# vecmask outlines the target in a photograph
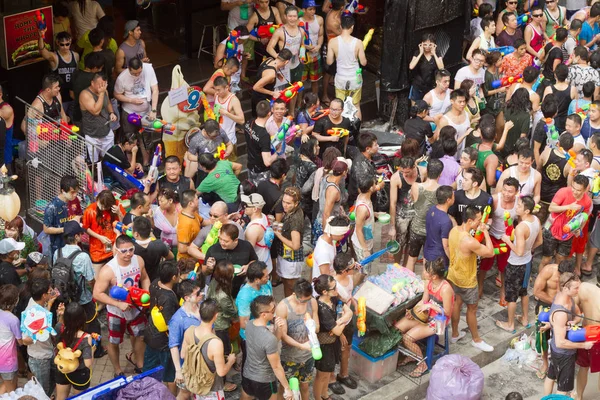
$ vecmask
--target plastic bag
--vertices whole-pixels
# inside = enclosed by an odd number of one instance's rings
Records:
[[[393,329],[387,334],[382,334],[378,332],[370,332],[368,336],[358,345],[359,349],[375,359],[387,353],[392,349],[397,347],[402,338],[402,334],[397,330]]]
[[[39,400],[49,400],[48,396],[45,393],[43,388],[37,379],[34,377],[29,381],[21,388],[17,388],[15,391],[1,395],[0,396],[0,400],[9,399],[17,399],[23,396],[31,396]]]
[[[472,400],[479,400],[482,396],[484,385],[484,375],[479,366],[472,361],[467,357],[456,354],[452,354],[441,357],[432,368],[430,382],[427,392],[426,400],[445,400],[449,399]]]
[[[516,338],[512,341],[510,346],[505,353],[502,359],[507,362],[517,364],[521,366],[526,365],[531,365],[536,361],[537,357],[537,353],[533,349],[531,343],[531,337],[524,333],[520,338]]]
[[[166,386],[152,377],[145,377],[139,380],[135,380],[119,390],[116,400],[135,400],[139,399],[152,400],[175,400],[176,398],[171,394]]]

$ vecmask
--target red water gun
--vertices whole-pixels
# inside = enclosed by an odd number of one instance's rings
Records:
[[[150,304],[150,295],[148,290],[143,289],[136,287],[132,287],[126,288],[121,285],[117,285],[112,287],[109,291],[109,295],[114,299],[125,302],[129,304],[134,305],[140,307],[148,307]]]
[[[278,98],[276,99],[282,99],[286,103],[287,103],[293,98],[297,95],[297,93],[302,91],[304,88],[303,83],[299,81],[289,86],[281,92]]]
[[[276,30],[282,25],[279,24],[268,24],[270,25],[265,25],[259,26],[257,30],[258,36],[260,38],[271,38]]]
[[[518,83],[523,82],[523,78],[522,74],[518,74],[520,75],[512,76],[508,76],[504,77],[501,79],[493,81],[491,85],[493,89],[497,89],[502,87],[506,87],[511,85],[515,83]]]
[[[509,237],[511,241],[514,241],[515,236],[514,229],[514,224],[509,212],[505,210],[504,216],[505,234]]]
[[[484,208],[481,220],[482,225],[483,224],[487,224],[490,215],[492,210],[490,205],[488,205]],[[481,243],[483,242],[484,236],[483,232],[478,229],[475,234],[474,238]]]
[[[508,249],[505,243],[502,243],[494,247],[494,255],[498,255],[502,253],[506,253],[508,250]]]
[[[37,26],[39,31],[41,31],[47,28],[47,25],[45,19],[45,15],[39,10],[37,10],[35,14]],[[45,34],[41,37],[45,39]]]
[[[591,325],[584,327],[574,326],[569,330],[567,332],[567,340],[574,342],[596,341],[600,340],[600,325]]]

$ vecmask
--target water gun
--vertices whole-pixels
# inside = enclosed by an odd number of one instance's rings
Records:
[[[516,76],[506,76],[499,80],[496,80],[491,83],[491,88],[496,89],[509,86],[515,83],[518,83],[523,82],[523,78],[522,74],[520,74]]]
[[[600,174],[596,174],[593,180],[592,189],[592,193],[594,197],[599,195],[600,193]]]
[[[363,39],[363,44],[365,51],[372,38],[374,33],[375,28],[371,28],[365,35]]]
[[[204,92],[200,92],[200,99],[204,108],[204,112],[205,112],[208,119],[212,119],[216,121],[217,119],[216,115],[214,111],[210,106],[209,102]]]
[[[301,82],[297,82],[289,86],[281,92],[278,98],[284,100],[285,103],[288,103],[291,99],[295,97],[298,92],[300,92],[304,90],[303,83]],[[274,98],[273,101],[275,100]]]
[[[496,176],[495,174],[496,180],[496,182],[499,181],[500,178],[504,170],[504,169],[503,165],[499,165],[496,170]]]
[[[228,59],[237,56],[239,43],[238,42],[239,34],[236,30],[232,30],[229,35],[226,41],[226,58]]]
[[[100,334],[96,333],[91,333],[93,334],[90,334],[92,341],[92,347],[97,347],[101,342],[102,337]]]
[[[364,266],[372,262],[383,255],[384,254],[391,250],[397,249],[397,244],[396,242],[392,242],[392,243],[383,249],[382,249],[363,259],[359,264],[362,266]]]
[[[125,302],[132,305],[140,307],[149,307],[150,303],[150,295],[148,290],[142,289],[134,286],[127,288],[121,285],[117,285],[112,287],[109,291],[109,295],[114,299]]]
[[[349,209],[349,218],[351,221],[355,221],[356,216],[355,211],[355,205],[352,205]]]
[[[222,224],[220,221],[216,221],[211,228],[206,238],[204,243],[201,248],[202,253],[206,255],[207,252],[210,247],[215,244],[219,240],[218,235],[220,230],[222,226]]]
[[[176,128],[174,124],[169,123],[164,120],[157,119],[153,120],[149,120],[147,117],[143,117],[139,114],[135,113],[132,113],[128,115],[127,119],[130,124],[140,127],[144,129],[152,129],[158,132],[164,129],[170,131],[174,131]]]
[[[35,14],[36,21],[39,32],[47,28],[47,25],[45,19],[45,15],[39,10],[37,10]],[[41,37],[45,39],[45,35]]]
[[[489,47],[488,52],[500,52],[502,56],[505,56],[510,54],[514,52],[515,50],[516,49],[512,46],[501,46],[503,47],[490,48]]]
[[[199,267],[200,264],[198,263],[196,263],[193,271],[189,273],[187,279],[192,280],[196,280],[197,276],[197,271]]]
[[[506,253],[508,250],[508,249],[505,243],[502,243],[494,247],[494,255],[498,255],[502,253]]]
[[[278,154],[283,154],[285,151],[285,139],[288,132],[293,122],[293,118],[291,116],[287,116],[283,121],[277,133],[271,137],[271,149],[272,153],[277,152],[277,149],[281,144],[281,148]]]
[[[118,233],[126,235],[131,238],[133,237],[132,228],[125,225],[123,223],[119,221],[115,221],[114,223],[113,221],[113,227]]]
[[[330,109],[320,109],[316,111],[315,112],[311,117],[311,120],[316,121],[330,114]]]
[[[299,28],[301,28],[304,33],[304,45],[310,45],[311,43],[310,36],[309,38],[309,33],[307,27],[308,24],[302,21],[301,20],[298,24]]]
[[[547,307],[540,309],[540,310],[538,314],[538,321],[543,322],[549,322],[550,316],[550,308],[548,307]]]
[[[567,223],[563,226],[563,231],[566,235],[574,231],[582,228],[588,220],[589,216],[586,212],[581,212],[575,216]]]
[[[571,327],[571,329],[567,331],[567,340],[574,342],[596,341],[600,340],[600,325],[592,325],[583,327],[575,326]]]
[[[517,19],[518,27],[521,27],[525,25],[529,21],[530,15],[529,13],[524,13],[524,14],[517,16]]]
[[[305,262],[308,267],[311,268],[313,267],[314,261],[313,253],[310,253],[306,258]]]
[[[492,210],[490,205],[489,204],[484,208],[481,220],[482,225],[483,224],[487,224],[490,215]],[[474,238],[481,243],[483,242],[484,236],[483,232],[478,229],[475,233],[475,234]]]
[[[300,46],[299,53],[299,59],[302,64],[306,64],[308,61],[308,60],[306,52],[306,48],[304,43],[303,42]]]
[[[543,81],[545,79],[544,75],[539,75],[538,77],[532,86],[532,90],[536,92],[539,86]]]
[[[214,152],[214,157],[220,160],[224,160],[225,159],[226,149],[226,145],[223,143],[221,143],[217,148],[215,154]]]
[[[311,317],[309,313],[306,313],[304,320],[305,325],[308,331],[308,338],[310,343],[313,359],[318,360],[322,359],[322,353],[319,341],[316,334],[316,323]]]
[[[76,134],[81,130],[78,126],[69,124],[65,121],[61,121],[60,128],[61,132],[64,136],[68,136],[69,139],[75,139],[77,138]]]
[[[590,108],[591,103],[587,104],[582,106],[583,107],[578,107],[575,112],[575,113],[579,115],[582,120],[584,120],[587,116],[588,112]]]
[[[357,322],[358,336],[361,337],[365,335],[366,331],[366,298],[361,296],[358,300],[357,313],[358,313],[357,318]]]
[[[554,120],[551,118],[546,118],[545,120],[546,124],[544,128],[547,138],[547,145],[551,148],[557,148],[559,138],[559,134],[554,124]]]
[[[352,13],[361,14],[365,14],[367,10],[364,6],[360,5],[358,0],[354,0],[350,1],[345,8],[344,13],[345,13],[354,14]]]
[[[299,383],[298,378],[292,376],[289,380],[289,386],[292,393],[292,396],[293,400],[301,400],[301,395]]]
[[[509,237],[511,241],[514,241],[515,237],[514,227],[513,220],[510,215],[509,211],[505,211],[504,216],[505,234]]]
[[[151,184],[156,183],[156,182],[158,178],[158,167],[161,162],[162,146],[163,145],[159,144],[156,147],[148,174],[148,179]]]
[[[270,24],[266,25],[263,25],[258,27],[256,31],[258,37],[261,38],[271,38],[276,30],[282,25],[279,24]]]
[[[568,151],[564,150],[561,146],[560,149],[559,147],[560,151],[564,154],[565,158],[570,166],[573,168],[576,168],[575,161],[574,163],[575,159],[577,153],[572,149],[571,149]]]
[[[327,129],[327,134],[331,136],[338,136],[341,138],[348,136],[349,136],[349,130],[344,128],[336,127],[337,128],[332,128],[328,130]]]

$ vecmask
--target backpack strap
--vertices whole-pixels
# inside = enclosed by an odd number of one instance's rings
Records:
[[[75,352],[79,345],[80,345],[84,338],[86,338],[89,334],[84,332],[83,334],[76,343],[74,347],[71,348],[73,352]],[[63,345],[65,348],[68,347],[64,340],[64,338],[62,341]],[[64,324],[62,328],[61,326],[61,335],[64,331]]]
[[[74,261],[74,259],[83,251],[79,250],[77,250],[73,252],[68,258],[70,261]],[[62,257],[62,249],[60,249],[61,253],[58,255]]]

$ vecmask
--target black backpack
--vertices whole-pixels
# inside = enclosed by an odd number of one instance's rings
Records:
[[[62,253],[62,249],[59,248],[57,258],[52,268],[51,273],[52,282],[55,288],[57,288],[60,292],[60,297],[62,301],[66,303],[79,300],[82,293],[82,286],[80,282],[76,282],[72,266],[74,258],[82,252],[81,250],[76,250],[68,257],[63,257]]]

